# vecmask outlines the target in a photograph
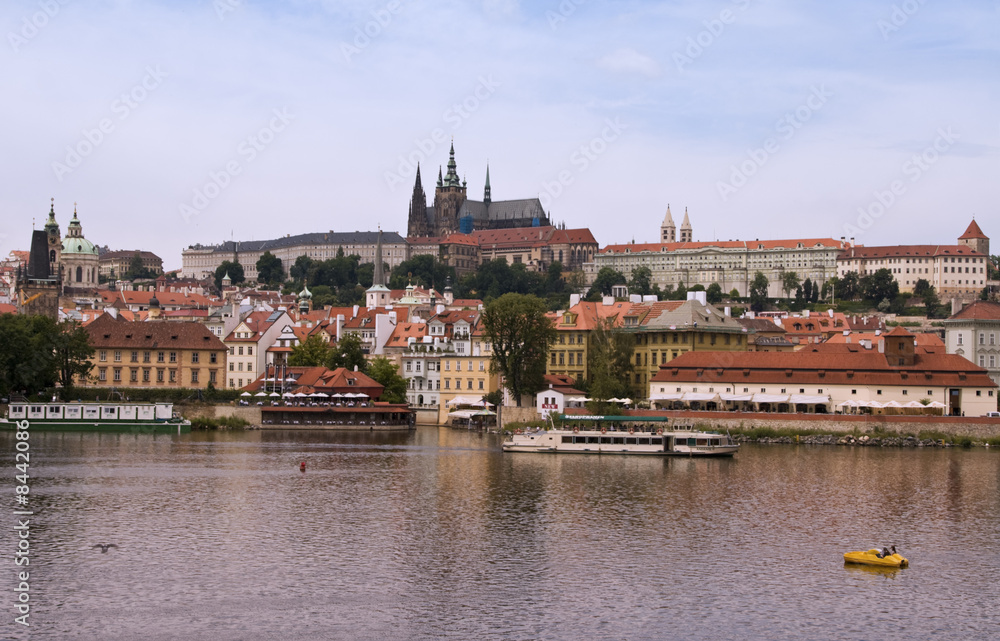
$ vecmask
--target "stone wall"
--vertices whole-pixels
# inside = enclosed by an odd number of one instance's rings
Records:
[[[247,420],[251,426],[261,426],[261,409],[256,406],[236,406],[228,404],[221,405],[197,405],[175,406],[175,410],[186,419],[201,418],[218,418],[235,417]]]
[[[501,412],[501,417],[502,427],[512,422],[528,422],[541,420],[541,417],[536,408],[532,407],[503,406]]]

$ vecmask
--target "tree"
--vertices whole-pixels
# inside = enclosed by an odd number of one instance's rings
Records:
[[[140,252],[136,251],[131,259],[129,268],[123,275],[125,280],[131,280],[153,278],[155,274],[153,270],[149,269],[144,266]]]
[[[947,305],[941,305],[937,292],[934,287],[931,286],[924,291],[922,298],[924,303],[926,315],[928,319],[943,318],[947,318],[949,314],[950,310]]]
[[[543,285],[545,294],[562,294],[566,288],[566,284],[563,278],[563,269],[561,261],[553,261],[548,267]]]
[[[222,280],[227,274],[234,285],[245,282],[244,270],[241,264],[237,261],[227,261],[222,262],[215,272],[215,285],[220,291],[222,288]]]
[[[406,403],[407,381],[398,373],[398,366],[384,356],[378,356],[370,363],[368,375],[384,387],[380,400],[391,403]]]
[[[913,288],[913,296],[923,299],[927,294],[933,288],[927,280],[921,278],[916,281]]]
[[[410,283],[422,287],[433,288],[440,292],[446,287],[449,278],[455,280],[455,270],[431,255],[417,255],[401,263],[391,271],[388,286],[392,289],[403,289]]]
[[[63,389],[62,394],[63,400],[69,400],[76,378],[86,379],[92,367],[91,359],[95,351],[90,342],[89,335],[85,329],[76,322],[72,321],[61,326],[60,330],[54,337],[54,350],[59,372],[59,380]]]
[[[722,302],[723,298],[723,292],[721,287],[718,283],[712,282],[709,286],[706,291],[707,302],[714,305]]]
[[[864,298],[873,304],[881,305],[883,301],[889,301],[889,305],[895,299],[899,292],[899,287],[891,271],[887,268],[881,268],[873,274],[868,275],[861,279],[861,284]]]
[[[258,282],[274,285],[278,284],[284,280],[284,274],[281,260],[275,256],[269,251],[265,251],[257,261],[256,266],[258,277]]]
[[[335,369],[341,367],[351,370],[356,369],[363,373],[367,373],[368,363],[365,357],[360,336],[356,333],[347,333],[341,337],[340,341],[331,352],[329,362],[327,366],[331,369]]]
[[[612,292],[612,287],[616,285],[621,285],[626,283],[626,278],[622,273],[610,267],[602,267],[599,271],[592,285],[587,297],[590,298],[596,293],[597,296],[610,296]]]
[[[629,293],[644,296],[648,295],[652,293],[652,273],[649,267],[643,265],[634,269],[631,278],[628,283],[629,289]]]
[[[769,281],[765,275],[761,271],[757,271],[750,286],[749,293],[750,303],[752,311],[757,312],[762,311],[767,304]]]
[[[858,273],[853,271],[845,274],[843,278],[839,279],[834,295],[842,300],[855,300],[861,290],[860,279]]]
[[[780,274],[781,286],[786,298],[789,298],[792,292],[796,291],[800,284],[800,279],[796,272],[792,271],[782,271]]]
[[[634,365],[633,358],[635,343],[635,335],[615,327],[610,319],[603,319],[590,331],[588,355],[588,384],[590,395],[598,404],[597,410],[599,414],[604,412],[603,402],[612,397],[626,397],[631,395],[631,382],[634,377]]]
[[[315,334],[306,338],[306,340],[293,347],[288,359],[288,365],[298,367],[325,366],[329,360],[331,352],[330,344],[321,335]]]
[[[501,375],[505,387],[511,392],[520,407],[522,395],[535,393],[542,388],[548,349],[556,337],[556,330],[552,322],[545,314],[546,310],[543,302],[535,296],[512,293],[506,293],[487,305],[482,315],[482,323],[486,340],[491,343],[493,352],[490,364],[490,371]]]
[[[307,254],[298,256],[290,269],[290,276],[294,281],[301,282],[306,280],[313,265],[313,261]]]
[[[738,289],[737,288],[733,288],[729,293],[729,298],[733,300],[739,299],[740,298],[740,294]]]
[[[811,301],[813,297],[813,290],[814,286],[812,281],[808,276],[802,284],[803,299],[807,302]]]

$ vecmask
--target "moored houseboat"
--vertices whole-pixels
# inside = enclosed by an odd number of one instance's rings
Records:
[[[651,425],[645,426],[620,427],[613,426],[588,429],[578,427],[555,429],[517,430],[502,443],[503,451],[510,452],[600,454],[622,454],[656,456],[723,457],[733,456],[740,447],[726,434],[704,432],[688,429],[665,430]]]
[[[0,428],[13,429],[16,422],[27,421],[31,429],[73,431],[107,431],[179,433],[190,432],[191,422],[174,415],[172,403],[90,402],[42,402],[20,401],[9,404],[7,417],[0,420]]]

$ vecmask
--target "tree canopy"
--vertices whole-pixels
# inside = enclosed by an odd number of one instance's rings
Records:
[[[317,334],[308,337],[298,345],[293,347],[288,359],[288,365],[297,367],[306,366],[326,366],[330,359],[332,350],[328,342],[321,336]]]
[[[406,403],[407,382],[399,373],[398,366],[384,356],[379,356],[371,361],[367,375],[385,387],[379,400],[391,403]]]
[[[751,309],[755,312],[763,311],[767,303],[767,296],[769,284],[769,280],[761,271],[757,271],[751,284],[749,290],[749,294]]]
[[[490,371],[501,375],[504,386],[512,393],[516,403],[520,406],[522,396],[535,393],[543,387],[547,352],[556,337],[556,330],[550,319],[545,315],[546,309],[543,301],[535,296],[512,293],[506,293],[488,304],[482,316],[485,338],[492,346],[492,357],[490,361]]]
[[[222,288],[222,280],[228,274],[233,285],[239,284],[245,282],[244,267],[237,261],[227,261],[222,262],[215,272],[215,285],[220,291]]]
[[[258,277],[258,282],[270,285],[275,285],[281,283],[284,279],[284,275],[282,261],[269,251],[265,251],[257,261],[256,266]]]
[[[608,399],[615,397],[627,397],[631,395],[631,382],[634,377],[634,367],[633,357],[635,342],[635,335],[614,327],[611,319],[603,319],[590,331],[588,355],[588,379],[587,383],[590,395],[598,405],[595,409],[596,413],[604,413],[606,408],[601,404]]]
[[[404,261],[391,271],[388,286],[392,289],[403,289],[411,283],[417,286],[435,289],[442,293],[450,278],[454,283],[455,279],[455,270],[444,263],[437,260],[434,256],[428,254],[414,256],[408,260]]]
[[[91,368],[90,359],[94,352],[89,342],[89,336],[84,329],[75,323],[59,324],[49,317],[2,314],[0,320],[0,396],[6,397],[15,392],[22,392],[28,395],[39,393],[60,383],[63,387],[63,398],[67,398],[74,384],[74,377],[86,377]]]
[[[610,267],[604,267],[599,270],[587,296],[589,298],[603,296],[610,296],[612,292],[612,288],[616,285],[626,284],[626,278],[622,273]]]
[[[328,366],[331,370],[342,367],[353,371],[356,367],[358,372],[367,373],[369,363],[366,358],[362,346],[361,336],[353,332],[342,335],[340,341],[331,351]]]
[[[136,251],[133,255],[130,261],[130,266],[122,276],[126,280],[148,279],[156,277],[156,271],[145,267],[142,260],[141,252]]]

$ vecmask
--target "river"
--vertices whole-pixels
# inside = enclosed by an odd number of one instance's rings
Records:
[[[203,639],[213,641],[277,639],[977,639],[997,638],[1000,620],[1000,451],[978,449],[909,449],[787,445],[745,445],[734,459],[704,460],[575,455],[503,454],[498,436],[422,426],[409,434],[257,431],[203,432],[180,436],[33,432],[30,441],[30,629],[14,623],[16,530],[4,527],[4,638],[116,640]],[[892,544],[911,561],[907,570],[879,570],[843,565],[844,551]],[[7,457],[10,506],[14,506],[14,455]],[[0,435],[5,452],[13,452],[13,434]],[[95,543],[116,543],[103,554]]]

